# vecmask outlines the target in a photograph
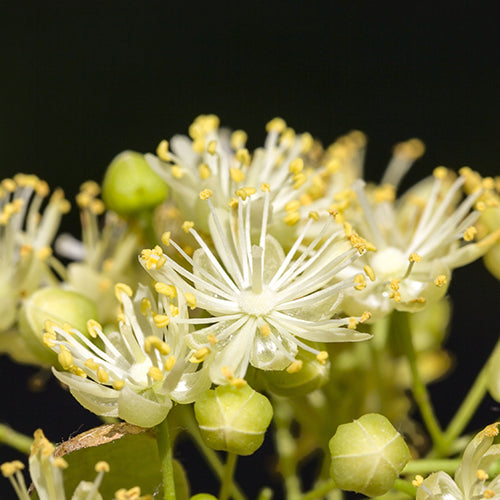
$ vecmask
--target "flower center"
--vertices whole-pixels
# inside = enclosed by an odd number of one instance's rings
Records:
[[[275,306],[274,293],[265,287],[261,293],[256,294],[250,291],[243,291],[238,298],[238,303],[242,311],[247,314],[259,317],[260,316],[264,316],[271,312]]]
[[[386,280],[396,278],[401,278],[405,273],[408,267],[409,263],[408,257],[400,250],[394,247],[387,247],[376,252],[373,256],[370,263],[377,277],[383,280]]]

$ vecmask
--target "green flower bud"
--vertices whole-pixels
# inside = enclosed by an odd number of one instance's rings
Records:
[[[190,498],[190,500],[217,500],[217,497],[208,493],[198,493]]]
[[[297,357],[297,361],[290,366],[287,370],[261,372],[265,381],[267,389],[276,395],[288,397],[296,397],[305,395],[323,386],[329,380],[330,362],[319,362],[313,353],[305,352],[301,352]]]
[[[226,451],[240,455],[249,455],[255,452],[262,444],[266,430],[272,420],[273,410],[271,404],[265,396],[253,390],[247,383],[242,387],[237,387],[230,385],[219,386],[214,390],[209,390],[195,402],[195,415],[200,428],[201,434],[206,444],[213,449]]]
[[[338,487],[345,490],[358,492],[368,496],[376,496],[384,494],[393,486],[394,482],[410,457],[408,448],[403,438],[394,428],[387,418],[379,414],[367,414],[351,423],[340,425],[335,434],[331,439],[329,445],[332,458],[330,473]]]
[[[20,313],[19,323],[21,334],[30,350],[41,363],[57,364],[57,355],[42,343],[42,332],[45,327],[45,322],[49,320],[61,325],[67,323],[82,332],[87,332],[87,320],[97,318],[97,309],[93,301],[78,293],[54,287],[46,287],[37,291],[24,301]]]
[[[115,157],[107,168],[102,185],[102,197],[107,207],[122,216],[136,215],[153,209],[165,200],[168,194],[168,186],[151,168],[142,154],[132,151],[124,151]]]

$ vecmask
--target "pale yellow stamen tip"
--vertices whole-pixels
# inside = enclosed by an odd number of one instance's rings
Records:
[[[204,190],[200,192],[199,196],[201,200],[208,200],[212,195],[213,194],[211,190],[209,189],[204,189]]]
[[[93,338],[97,338],[98,334],[98,332],[102,332],[102,327],[99,322],[93,319],[89,319],[87,322],[87,329],[89,333],[89,335]]]
[[[236,152],[235,156],[237,161],[241,164],[247,166],[249,166],[251,162],[251,158],[248,149],[244,148],[242,148],[237,151]]]
[[[176,358],[174,355],[170,355],[167,359],[164,364],[164,368],[167,372],[168,371],[172,370],[176,362]]]
[[[109,382],[109,375],[107,371],[104,368],[100,367],[99,367],[96,374],[97,374],[97,381],[104,384]]]
[[[320,217],[318,212],[316,211],[310,211],[308,215],[309,217],[310,218],[316,221],[319,221]]]
[[[296,225],[299,221],[300,220],[300,216],[299,212],[290,212],[284,217],[284,221],[288,226],[292,226]]]
[[[420,475],[416,475],[413,481],[412,480],[412,485],[416,487],[420,487],[422,484],[424,480],[424,478]]]
[[[270,184],[266,183],[262,183],[260,187],[261,191],[264,192],[269,192],[271,191]]]
[[[248,137],[246,133],[242,130],[237,130],[232,133],[231,138],[231,145],[234,150],[238,150],[244,146],[246,142]]]
[[[303,366],[303,362],[300,360],[294,360],[286,369],[286,371],[290,374],[296,373],[300,371],[301,370]]]
[[[238,184],[244,181],[245,179],[245,175],[243,171],[237,168],[234,168],[234,167],[229,169],[230,176],[233,181]]]
[[[395,291],[398,291],[400,286],[400,280],[395,278],[391,280],[390,285],[391,289]]]
[[[153,316],[153,320],[155,324],[158,328],[162,328],[166,327],[169,323],[170,319],[168,315],[160,314],[154,314]]]
[[[289,165],[289,171],[292,173],[296,174],[300,174],[302,171],[304,167],[304,163],[302,159],[300,158],[295,158]]]
[[[85,361],[84,365],[91,370],[96,371],[99,369],[99,365],[91,358],[90,358]]]
[[[194,222],[192,221],[186,221],[182,224],[182,228],[185,233],[189,233],[190,231],[194,226]]]
[[[231,198],[228,203],[228,206],[233,209],[237,208],[239,203],[238,199],[236,198]]]
[[[445,275],[438,275],[434,281],[434,284],[438,287],[440,287],[446,284],[447,283],[447,279]]]
[[[198,169],[200,177],[203,180],[207,180],[211,175],[211,171],[208,165],[204,163],[203,163],[199,165]]]
[[[232,378],[230,382],[230,384],[238,389],[240,389],[246,386],[247,384],[246,380],[245,380],[241,378]]]
[[[361,290],[365,289],[367,285],[365,277],[363,274],[359,274],[355,276],[354,281],[355,284],[354,287],[357,290]]]
[[[374,272],[370,265],[365,265],[363,269],[369,278],[372,282],[375,281],[376,277]]]
[[[155,290],[159,293],[166,296],[171,299],[175,298],[177,295],[177,291],[175,287],[175,286],[161,282],[157,282],[154,286]]]
[[[370,312],[366,311],[361,315],[359,322],[362,323],[370,319],[372,315]]]
[[[300,209],[300,201],[298,200],[294,200],[287,202],[284,207],[287,213],[296,212]]]
[[[417,262],[415,263],[421,262],[422,258],[419,254],[415,253],[411,253],[409,257],[409,262]]]
[[[273,132],[280,133],[284,131],[286,127],[286,122],[281,118],[277,117],[269,121],[266,125],[266,131],[269,132]]]
[[[179,308],[173,304],[169,304],[170,312],[173,317],[177,316],[179,313]]]
[[[110,467],[108,462],[104,461],[100,461],[96,463],[95,468],[95,472],[108,472],[110,471]]]
[[[184,298],[185,298],[187,303],[191,309],[195,309],[197,306],[197,302],[196,298],[193,293],[188,292],[184,294]]]
[[[163,372],[158,367],[152,366],[148,371],[148,376],[150,376],[153,380],[158,381],[164,380],[163,379]]]
[[[224,377],[230,381],[231,380],[234,378],[234,375],[230,368],[226,366],[222,366],[224,367],[221,367],[221,371]]]
[[[68,349],[63,345],[61,345],[61,350],[58,355],[58,360],[63,369],[68,370],[74,363],[74,359],[72,355]]]
[[[171,168],[171,172],[174,178],[179,179],[180,179],[184,176],[184,172],[181,166],[177,165],[173,165]]]
[[[157,155],[161,160],[166,161],[170,161],[170,155],[168,154],[169,144],[167,140],[162,140],[159,144],[156,150]]]
[[[19,460],[15,460],[15,461],[3,463],[0,467],[1,472],[4,477],[8,478],[14,475],[19,471],[23,470],[25,468],[24,464],[20,461]]]
[[[440,166],[436,168],[435,168],[433,172],[434,177],[437,179],[442,180],[446,178],[448,174],[448,170],[446,167]]]
[[[476,227],[472,226],[468,228],[464,233],[463,239],[468,242],[473,240],[476,234],[477,234],[477,230]]]
[[[487,472],[482,469],[478,469],[476,472],[477,477],[480,481],[484,481],[488,479],[489,477],[487,473]]]
[[[325,351],[321,351],[316,355],[316,359],[322,364],[325,364],[328,358],[329,357],[327,352]]]
[[[42,334],[42,341],[44,345],[50,348],[51,348],[55,347],[56,343],[55,344],[56,337],[55,333],[46,332]]]
[[[211,346],[218,342],[218,340],[213,334],[209,334],[207,337],[207,339]]]
[[[351,317],[350,319],[349,317],[349,322],[347,327],[350,329],[355,329],[359,323],[358,319],[353,317]]]
[[[210,352],[210,349],[207,347],[203,347],[196,351],[191,357],[189,361],[192,363],[199,363],[203,362],[206,357]]]
[[[54,466],[60,469],[65,469],[68,467],[68,463],[61,457],[55,457],[53,461],[53,466]]]
[[[496,495],[494,490],[490,489],[485,489],[482,494],[484,498],[489,499],[493,498]]]
[[[271,331],[269,325],[266,323],[263,324],[258,327],[262,336],[267,337],[271,334]]]
[[[208,143],[207,147],[207,151],[210,155],[214,155],[216,152],[217,145],[217,141],[216,140],[212,140]]]
[[[124,283],[117,283],[115,286],[115,295],[117,299],[121,302],[122,302],[122,294],[125,293],[128,297],[132,297],[133,293],[132,290],[129,285],[128,285]]]
[[[114,389],[118,391],[122,389],[123,389],[124,385],[125,385],[125,381],[123,380],[117,380],[112,383],[113,390]]]

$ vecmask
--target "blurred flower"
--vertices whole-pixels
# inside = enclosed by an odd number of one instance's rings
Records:
[[[171,323],[172,313],[171,307],[164,308],[161,301],[156,306],[153,297],[147,288],[140,286],[133,300],[130,288],[123,284],[117,284],[114,292],[124,308],[119,319],[119,330],[106,335],[97,321],[89,320],[87,327],[90,335],[102,344],[102,349],[80,332],[68,326],[62,328],[50,323],[45,326],[47,330],[43,337],[45,344],[58,354],[58,361],[65,371],[52,370],[56,377],[70,388],[71,393],[84,407],[101,416],[119,417],[130,423],[144,427],[153,427],[164,419],[172,405],[172,400],[184,403],[193,401],[198,394],[206,390],[210,383],[203,370],[197,370],[199,365],[188,362],[192,354],[183,340],[190,326]],[[175,313],[183,317],[187,316],[185,303],[181,299],[175,309]]]
[[[326,352],[315,349],[308,342],[344,342],[367,339],[369,335],[354,331],[355,326],[369,317],[368,312],[356,317],[335,317],[344,289],[354,287],[363,276],[351,276],[339,281],[337,275],[359,257],[360,248],[355,248],[343,237],[342,230],[330,231],[330,225],[335,223],[332,218],[314,240],[305,245],[304,238],[311,222],[319,217],[316,213],[311,213],[310,218],[286,255],[277,240],[267,232],[271,213],[269,185],[262,185],[262,197],[253,202],[254,188],[242,188],[231,212],[213,207],[210,190],[205,190],[199,195],[208,204],[210,235],[216,250],[211,249],[188,220],[182,227],[193,236],[200,248],[190,258],[166,233],[162,238],[163,244],[173,246],[192,268],[191,272],[163,253],[159,246],[142,252],[141,262],[158,283],[157,289],[173,296],[178,290],[192,308],[209,313],[209,317],[174,318],[175,322],[198,325],[199,329],[188,334],[187,341],[192,348],[197,349],[196,358],[209,364],[210,376],[215,383],[237,382],[244,376],[249,364],[264,370],[300,370],[301,362],[295,358],[299,347],[317,355],[319,360],[326,362]]]
[[[500,496],[500,474],[489,481],[488,470],[491,464],[500,458],[500,444],[493,445],[494,437],[498,435],[498,422],[488,426],[476,435],[465,450],[462,461],[453,479],[446,473],[442,471],[433,473],[424,480],[420,475],[415,478],[414,483],[418,488],[416,500],[471,500],[481,498],[497,500]]]

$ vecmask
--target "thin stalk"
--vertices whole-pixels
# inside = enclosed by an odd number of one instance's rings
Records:
[[[336,488],[335,483],[333,479],[329,479],[320,483],[314,488],[307,493],[301,496],[299,500],[314,500],[322,498],[326,495],[332,490]]]
[[[0,442],[17,450],[25,454],[29,454],[33,440],[32,438],[16,431],[9,427],[3,424],[0,424]]]
[[[454,474],[460,463],[461,459],[418,459],[420,460],[411,461],[407,464],[401,473],[403,475],[414,475],[418,474],[425,475],[433,472],[439,470],[446,472],[450,474]]]
[[[227,500],[230,498],[233,481],[234,471],[235,471],[238,454],[228,452],[227,456],[227,460],[224,469],[224,473],[222,478],[222,482],[219,495],[219,500]]]
[[[175,500],[176,496],[173,467],[173,457],[172,446],[169,433],[167,418],[165,418],[163,422],[156,426],[156,436],[160,459],[162,480],[164,489],[164,500]]]
[[[444,449],[443,433],[434,411],[428,390],[419,372],[417,361],[417,356],[412,339],[412,335],[408,319],[408,313],[394,312],[394,319],[398,329],[398,337],[400,340],[402,349],[409,363],[410,369],[412,376],[412,390],[414,398],[418,406],[424,422],[436,449],[440,450]]]
[[[393,485],[393,489],[397,490],[397,491],[405,493],[410,496],[410,497],[415,498],[416,494],[416,487],[411,484],[411,482],[400,479],[396,479]]]

